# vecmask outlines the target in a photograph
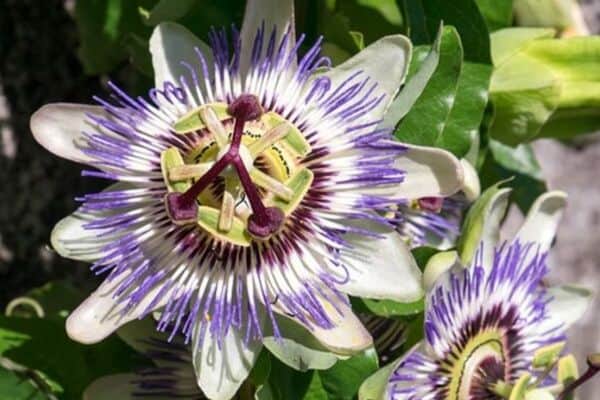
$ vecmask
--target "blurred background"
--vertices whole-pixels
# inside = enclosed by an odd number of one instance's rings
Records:
[[[80,176],[80,166],[53,156],[34,141],[29,129],[29,116],[43,104],[57,101],[89,103],[93,94],[102,94],[109,77],[139,95],[150,83],[148,61],[139,49],[151,28],[123,15],[113,20],[120,26],[109,26],[102,17],[107,10],[106,4],[122,2],[118,0],[101,1],[25,0],[0,0],[0,309],[4,309],[10,300],[52,280],[63,280],[86,292],[97,285],[97,279],[86,266],[59,257],[49,247],[50,232],[55,223],[76,208],[75,196],[101,189],[105,183]],[[600,186],[597,181],[600,168],[600,136],[592,135],[576,142],[564,143],[546,140],[535,141],[534,149],[550,188],[565,190],[569,195],[569,203],[551,260],[554,267],[551,279],[577,283],[600,290]],[[398,22],[393,12],[385,9],[389,2],[341,2],[346,15],[361,17],[349,20],[352,27],[365,33],[365,41],[394,31]],[[231,0],[206,1],[185,15],[196,34],[205,37],[208,27],[240,23],[244,2]],[[600,350],[600,300],[596,298],[595,303],[584,319],[573,328],[569,344],[581,361],[588,353]],[[320,21],[316,24],[303,22],[304,15],[310,15],[311,1],[298,8],[300,22],[313,37],[322,31],[333,30],[337,20]],[[591,31],[600,31],[600,0],[583,1],[584,14]],[[595,399],[600,388],[600,379],[581,391],[581,399]],[[521,215],[515,207],[508,216],[507,231],[514,229]],[[136,13],[139,2],[131,1],[130,5],[118,9],[125,13]],[[375,3],[365,8],[361,3]],[[130,35],[122,36],[123,31],[129,31]]]

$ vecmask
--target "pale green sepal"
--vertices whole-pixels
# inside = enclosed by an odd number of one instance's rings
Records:
[[[534,389],[530,391],[528,391],[525,395],[525,400],[554,400],[555,398],[548,390],[542,389]]]
[[[434,286],[437,279],[447,271],[455,267],[462,268],[457,251],[448,251],[446,252],[441,252],[434,255],[428,260],[423,273],[423,281],[426,291],[430,291]]]
[[[457,248],[463,265],[469,265],[481,243],[483,247],[484,255],[484,267],[490,267],[492,263],[488,263],[493,255],[493,248],[497,243],[499,239],[499,227],[506,210],[511,189],[499,187],[506,181],[502,181],[487,189],[473,205],[469,211],[465,219],[461,236],[460,236]]]
[[[385,400],[385,393],[389,378],[393,371],[397,363],[390,363],[373,374],[363,382],[359,389],[358,396],[359,400]]]
[[[285,364],[299,371],[304,371],[312,369],[319,370],[327,369],[331,367],[341,358],[347,358],[347,356],[336,355],[323,346],[307,329],[287,318],[278,317],[277,324],[281,334],[280,338],[270,335],[266,335],[263,340],[263,345],[275,356]]]
[[[557,372],[557,380],[560,384],[567,385],[573,382],[579,377],[579,373],[576,358],[572,355],[568,355],[563,357],[558,361]],[[564,400],[574,400],[574,394],[572,393],[566,396]]]
[[[535,351],[533,358],[532,364],[534,368],[547,368],[553,365],[558,359],[565,346],[566,342],[560,342],[545,346],[540,348]]]
[[[514,386],[511,393],[509,400],[525,400],[528,386],[532,376],[528,373],[524,373],[517,381]]]

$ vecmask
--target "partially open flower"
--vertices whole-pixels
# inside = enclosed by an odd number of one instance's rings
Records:
[[[56,225],[52,239],[53,248],[66,257],[93,262],[95,272],[111,271],[104,283],[67,319],[67,332],[74,339],[88,344],[100,341],[124,323],[156,310],[160,311],[159,329],[180,332],[192,342],[200,386],[215,399],[230,396],[244,379],[260,350],[264,329],[272,329],[275,336],[286,335],[278,330],[277,318],[289,317],[306,328],[329,349],[345,355],[371,346],[371,337],[351,311],[346,294],[411,302],[422,296],[421,275],[403,241],[384,214],[405,199],[448,196],[460,189],[463,167],[446,151],[405,145],[394,141],[388,130],[378,128],[382,116],[404,79],[411,43],[401,35],[384,37],[332,70],[327,59],[319,56],[320,40],[301,57],[296,57],[305,37],[295,40],[292,1],[250,0],[241,32],[233,30],[230,42],[225,31],[212,31],[210,48],[177,24],[159,24],[150,41],[157,84],[147,97],[131,97],[112,83],[110,100],[96,99],[100,106],[54,104],[43,107],[32,117],[31,126],[36,139],[54,154],[98,168],[83,174],[118,181],[103,192],[82,196],[82,208]]]
[[[582,314],[587,304],[588,293],[582,289],[546,288],[542,281],[548,271],[547,254],[565,202],[563,193],[553,192],[539,198],[514,241],[499,244],[482,241],[471,265],[465,268],[455,259],[448,258],[448,269],[439,275],[426,298],[425,327],[425,340],[397,363],[389,378],[386,395],[390,399],[507,399],[511,391],[554,390],[558,387],[544,388],[547,375],[554,366],[563,347],[565,329]]]

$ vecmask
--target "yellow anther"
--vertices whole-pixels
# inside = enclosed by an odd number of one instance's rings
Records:
[[[254,183],[259,186],[273,193],[284,200],[289,201],[293,198],[294,194],[293,190],[285,185],[285,184],[268,175],[256,168],[255,168],[250,171],[250,175]]]
[[[268,148],[286,136],[290,132],[291,127],[288,123],[284,121],[274,127],[261,136],[260,138],[253,142],[248,146],[250,153],[254,159]]]
[[[230,177],[225,179],[225,189],[223,193],[223,197],[219,217],[218,229],[223,232],[228,233],[232,229],[234,220],[235,208],[235,200],[239,194],[239,186],[235,180]]]
[[[198,164],[180,165],[172,167],[168,171],[168,177],[170,181],[182,181],[190,179],[199,177],[205,174],[211,167],[212,163],[200,163]]]

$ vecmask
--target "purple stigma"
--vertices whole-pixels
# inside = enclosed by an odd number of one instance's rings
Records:
[[[196,199],[205,188],[218,177],[227,166],[232,165],[237,172],[241,184],[249,200],[253,213],[248,220],[248,232],[258,239],[267,239],[280,228],[283,223],[285,216],[282,210],[276,207],[265,207],[258,191],[253,182],[240,154],[241,140],[246,122],[258,119],[262,116],[263,110],[256,95],[242,94],[231,103],[228,108],[228,113],[235,118],[233,137],[228,151],[203,175],[184,193],[169,193],[165,198],[165,203],[170,217],[174,223],[179,224],[193,223],[197,220],[198,208]]]

